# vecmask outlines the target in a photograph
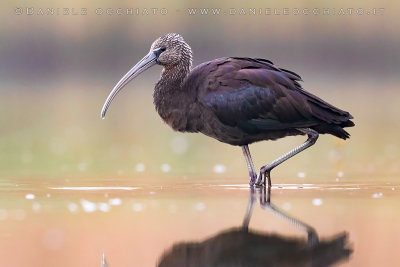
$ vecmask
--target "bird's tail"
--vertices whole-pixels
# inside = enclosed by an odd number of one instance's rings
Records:
[[[312,128],[313,128],[320,133],[327,133],[343,139],[346,139],[350,137],[350,134],[342,128],[351,127],[355,125],[353,121],[352,122],[353,116],[349,112],[342,110],[328,103],[306,91],[301,91],[308,96],[308,102],[312,112],[313,116],[324,122]]]
[[[343,122],[339,124],[331,124],[325,123],[327,124],[321,124],[314,127],[310,127],[312,128],[318,132],[324,134],[324,133],[331,134],[339,138],[344,139],[350,138],[350,134],[342,128],[347,127],[351,127],[355,125],[353,121],[350,120],[350,118],[348,120]],[[353,118],[351,115],[349,116]]]

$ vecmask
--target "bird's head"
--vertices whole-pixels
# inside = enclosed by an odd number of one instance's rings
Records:
[[[192,60],[192,52],[190,47],[184,40],[182,36],[176,33],[170,33],[160,37],[154,41],[151,47],[150,51],[160,51],[159,55],[156,61],[156,63],[165,67],[172,67],[179,64],[182,64],[183,62],[191,64]]]
[[[141,73],[156,64],[161,65],[166,69],[170,69],[176,66],[183,66],[188,69],[192,63],[192,52],[190,47],[184,40],[182,36],[176,33],[169,33],[155,40],[151,46],[149,53],[143,58],[130,70],[125,74],[112,90],[103,106],[101,113],[101,118],[104,118],[108,108],[114,98],[121,89]]]

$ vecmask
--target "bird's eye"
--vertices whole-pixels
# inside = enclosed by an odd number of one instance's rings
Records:
[[[157,59],[159,57],[161,53],[165,51],[167,49],[165,47],[161,47],[154,50],[155,55],[156,53]]]

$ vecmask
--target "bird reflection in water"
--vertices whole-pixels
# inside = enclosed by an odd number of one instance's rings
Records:
[[[271,203],[270,198],[270,189],[265,188],[251,188],[248,207],[243,222],[242,227],[225,230],[212,237],[200,242],[182,242],[174,245],[159,259],[158,267],[205,266],[315,266],[329,266],[342,260],[348,259],[352,251],[349,247],[347,233],[341,233],[330,239],[323,240],[319,240],[318,235],[314,228],[284,212]],[[297,227],[307,232],[307,239],[283,236],[276,234],[267,234],[248,230],[253,209],[258,199],[262,209],[270,211],[284,219],[287,220]]]

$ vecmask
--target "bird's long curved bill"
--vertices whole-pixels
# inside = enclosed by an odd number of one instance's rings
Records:
[[[109,107],[112,101],[121,89],[142,72],[154,65],[156,64],[157,56],[155,52],[154,51],[150,51],[147,55],[136,64],[129,72],[125,74],[119,82],[118,82],[109,95],[104,104],[101,113],[101,117],[103,120]]]

